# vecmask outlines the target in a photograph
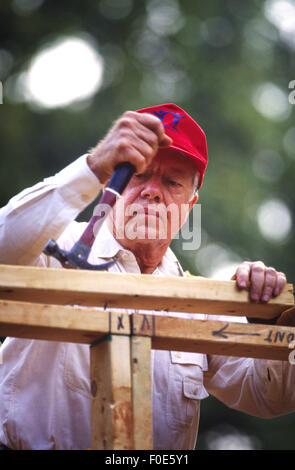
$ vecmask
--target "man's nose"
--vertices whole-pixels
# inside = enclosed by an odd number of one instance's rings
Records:
[[[152,200],[158,203],[163,201],[163,197],[161,179],[159,175],[153,175],[146,181],[145,186],[141,192],[141,197],[147,199]]]

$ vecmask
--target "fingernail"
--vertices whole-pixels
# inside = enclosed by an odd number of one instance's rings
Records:
[[[268,302],[270,299],[268,295],[263,295],[261,300],[264,302]]]
[[[251,298],[253,301],[258,301],[259,299],[259,298],[258,294],[253,294],[252,293]]]
[[[246,288],[247,286],[246,281],[241,281],[239,284],[240,287],[242,288]]]

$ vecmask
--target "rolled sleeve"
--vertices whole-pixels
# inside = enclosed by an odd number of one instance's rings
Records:
[[[42,251],[45,244],[49,238],[58,238],[69,224],[97,197],[102,186],[87,164],[87,155],[83,155],[60,172],[29,188],[12,198],[6,206],[0,210],[0,238],[1,242],[0,255],[0,263],[7,264],[34,264]]]

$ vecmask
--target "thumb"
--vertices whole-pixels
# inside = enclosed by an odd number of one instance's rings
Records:
[[[159,147],[167,147],[173,143],[172,137],[171,139],[168,135],[164,134],[164,135],[160,142],[159,143]]]

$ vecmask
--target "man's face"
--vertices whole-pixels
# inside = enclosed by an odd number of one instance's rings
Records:
[[[198,197],[193,197],[193,187],[196,171],[189,159],[177,152],[166,151],[155,157],[144,173],[134,175],[125,190],[121,198],[116,204],[114,212],[115,228],[115,235],[118,239],[122,238],[130,240],[146,242],[152,240],[161,240],[170,242],[187,219],[188,214]]]

